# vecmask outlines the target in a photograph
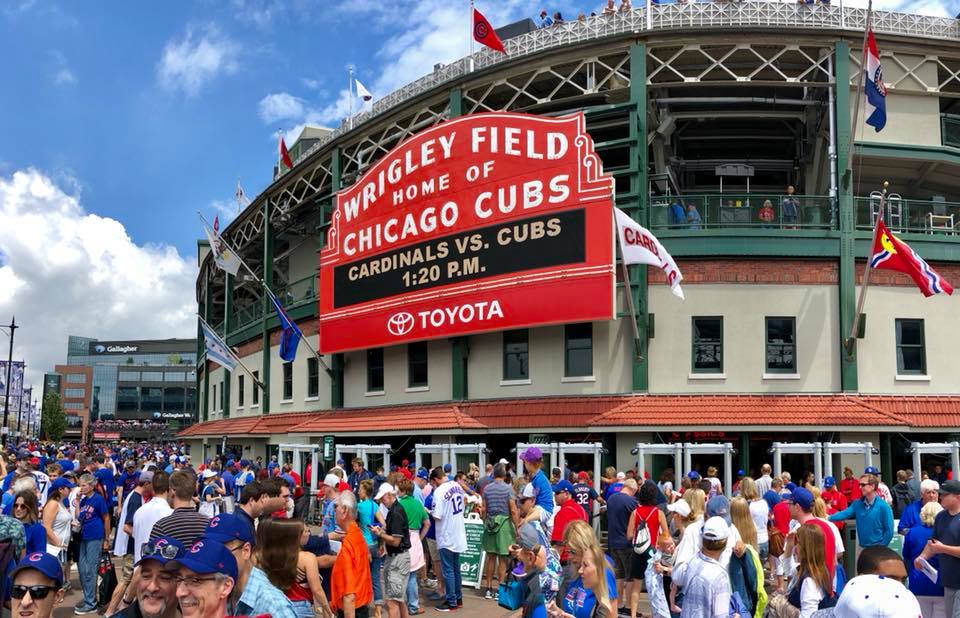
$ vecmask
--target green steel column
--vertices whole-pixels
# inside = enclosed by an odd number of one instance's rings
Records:
[[[269,297],[264,291],[262,301],[263,305],[262,312],[262,364],[260,380],[265,386],[261,396],[261,414],[270,414],[270,383],[271,359],[269,317],[275,313]],[[263,239],[263,280],[266,286],[272,290],[273,280],[273,248],[274,235],[270,219],[270,199],[265,199],[263,205],[264,224]]]
[[[648,186],[647,107],[648,98],[646,62],[646,46],[642,43],[635,43],[630,49],[630,97],[632,102],[630,129],[631,146],[630,150],[631,182],[631,191],[638,196],[636,206],[631,209],[633,217],[643,226],[649,227],[648,198],[649,191]],[[648,309],[647,268],[643,266],[630,267],[630,281],[634,298],[640,337],[639,359],[634,355],[632,370],[633,392],[647,392],[649,385],[648,341]]]
[[[450,338],[451,350],[452,370],[451,374],[452,382],[452,399],[457,400],[463,400],[468,398],[468,369],[469,339],[465,336]],[[463,96],[460,88],[454,88],[450,90],[449,105],[450,118],[454,118],[463,114]]]
[[[203,372],[203,389],[202,393],[203,411],[203,421],[209,420],[209,395],[210,385],[208,367],[209,366],[204,355]],[[205,278],[203,318],[209,325],[212,300],[212,289],[208,268]]]
[[[896,483],[896,477],[893,466],[892,441],[892,437],[890,433],[880,433],[880,472],[885,481],[891,487],[890,483]]]
[[[233,330],[233,300],[234,276],[225,272],[225,301],[224,327],[223,338],[226,342],[229,333]],[[224,400],[223,413],[224,417],[229,417],[231,404],[231,386],[234,372],[230,373],[225,370],[225,376],[223,384],[223,402]],[[238,368],[237,371],[243,371]]]
[[[340,353],[331,355],[331,368],[333,375],[331,378],[331,407],[335,409],[344,408],[344,373],[345,359],[344,354]],[[342,188],[342,162],[340,148],[335,146],[331,152],[331,187],[334,194]],[[334,197],[334,203],[333,208],[336,209],[336,197]]]
[[[852,154],[849,150],[851,123],[849,44],[839,40],[835,45],[835,98],[837,164],[839,181],[837,201],[840,238],[839,287],[840,327],[841,385],[843,392],[858,392],[858,374],[855,342],[849,353],[844,345],[854,321],[856,308],[855,245],[854,229],[855,221],[852,175],[846,173],[848,161]]]
[[[739,436],[739,440],[738,451],[740,464],[739,467],[744,470],[745,475],[750,475],[750,437],[748,433],[742,432]]]

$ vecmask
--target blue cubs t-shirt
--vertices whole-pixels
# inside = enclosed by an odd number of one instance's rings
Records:
[[[105,539],[105,531],[102,517],[108,513],[108,508],[102,496],[94,492],[91,496],[81,499],[78,518],[81,524],[81,541]]]

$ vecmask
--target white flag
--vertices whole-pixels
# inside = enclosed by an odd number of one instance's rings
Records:
[[[229,347],[207,324],[201,320],[200,324],[204,337],[204,341],[207,359],[215,362],[227,370],[233,372],[238,362],[236,357]]]
[[[657,267],[664,271],[673,294],[684,300],[684,295],[680,286],[683,277],[672,258],[655,236],[620,209],[615,208],[615,212],[618,231],[618,237],[623,258],[625,264],[645,264]]]
[[[365,102],[371,101],[373,99],[373,95],[362,85],[362,83],[355,79],[356,90],[358,98]]]
[[[239,207],[243,208],[250,204],[250,200],[248,199],[242,186],[238,178],[237,185],[235,194],[235,198],[237,202]]]
[[[231,249],[227,245],[220,237],[217,231],[211,230],[204,221],[204,229],[214,256],[214,261],[219,268],[232,275],[236,275],[241,265],[240,257]]]

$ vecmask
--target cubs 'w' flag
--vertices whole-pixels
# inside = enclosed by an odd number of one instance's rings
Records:
[[[365,102],[369,102],[373,99],[373,95],[364,87],[362,83],[355,79],[356,91],[358,98]]]
[[[873,107],[872,111],[865,122],[874,127],[877,133],[884,128],[886,121],[886,100],[887,90],[883,82],[882,70],[878,48],[872,30],[867,33],[866,47],[865,84],[865,93],[868,107]]]
[[[625,264],[648,264],[659,268],[663,270],[674,295],[680,298],[685,299],[680,284],[683,278],[673,259],[655,236],[620,209],[615,208],[617,227],[622,256]]]
[[[953,289],[950,283],[944,279],[922,258],[908,245],[902,241],[889,231],[882,221],[878,221],[875,231],[872,249],[871,268],[892,270],[904,273],[910,276],[926,297],[942,293],[952,295]]]
[[[473,36],[476,41],[499,52],[506,54],[506,51],[500,39],[487,19],[475,7],[473,10]]]
[[[232,275],[236,275],[241,265],[240,257],[223,241],[219,234],[219,222],[217,216],[214,220],[213,228],[212,230],[207,226],[206,221],[203,221],[204,228],[214,259],[215,264],[222,270]]]
[[[279,156],[280,162],[284,165],[289,169],[292,169],[293,164],[286,146],[284,140],[282,133],[279,137]]]
[[[303,333],[289,317],[280,305],[276,297],[272,297],[272,301],[275,308],[282,331],[281,336],[279,354],[282,360],[289,362],[293,362],[296,356],[297,348]]]
[[[229,371],[233,371],[238,363],[237,359],[225,342],[201,319],[200,323],[203,333],[207,359],[215,362]]]

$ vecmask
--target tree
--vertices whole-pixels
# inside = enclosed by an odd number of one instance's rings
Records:
[[[65,415],[60,396],[58,392],[50,392],[44,399],[42,407],[41,426],[41,433],[47,440],[58,441],[61,439],[65,431],[66,423]]]

